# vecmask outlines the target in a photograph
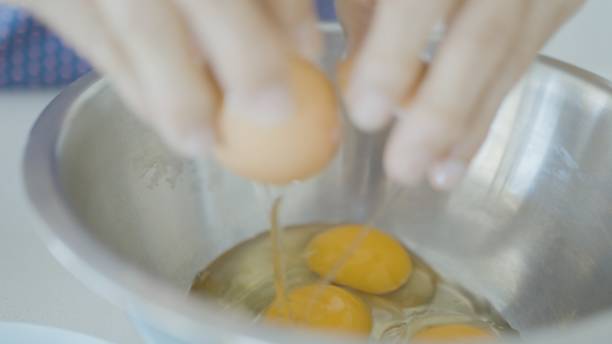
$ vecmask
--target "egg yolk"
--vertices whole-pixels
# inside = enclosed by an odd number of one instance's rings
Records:
[[[306,251],[308,267],[321,276],[327,276],[333,269],[337,269],[333,277],[335,283],[373,294],[383,294],[397,289],[407,281],[412,272],[412,261],[407,251],[396,239],[380,230],[373,228],[369,229],[365,237],[360,238],[365,228],[361,225],[342,225],[331,229],[315,236],[309,244]],[[359,244],[355,245],[358,238]],[[341,263],[340,268],[336,267]]]
[[[443,325],[439,325],[428,327],[418,332],[412,339],[414,341],[429,343],[442,342],[447,343],[450,341],[483,340],[488,339],[492,339],[493,335],[489,332],[481,328],[475,326],[460,324],[447,324]]]
[[[277,297],[268,308],[265,313],[265,318],[271,320],[285,324],[299,325],[315,329],[340,331],[353,334],[368,335],[372,326],[371,312],[368,306],[357,296],[341,288],[334,286],[324,286],[313,284],[297,288],[290,291],[285,300]]]

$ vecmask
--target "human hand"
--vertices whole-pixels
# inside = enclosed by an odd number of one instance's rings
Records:
[[[497,109],[504,97],[528,67],[546,41],[582,4],[583,0],[519,0],[501,1],[479,0],[384,0],[336,0],[336,8],[348,37],[347,58],[351,70],[346,89],[346,100],[353,122],[360,128],[367,131],[377,131],[392,122],[393,115],[397,115],[385,151],[384,164],[389,177],[403,184],[415,184],[426,178],[437,189],[450,189],[462,179],[470,162],[485,139]],[[427,46],[432,28],[441,21],[446,23],[445,33],[429,65],[420,56]]]
[[[100,71],[106,75],[132,110],[159,132],[171,146],[187,156],[198,156],[211,148],[213,139],[213,115],[219,111],[221,98],[218,92],[222,90],[224,106],[234,113],[248,114],[265,120],[291,114],[293,105],[287,84],[289,56],[297,53],[311,60],[317,59],[321,46],[313,3],[308,1],[262,0],[236,0],[228,1],[206,0],[0,0],[24,7],[49,25]]]

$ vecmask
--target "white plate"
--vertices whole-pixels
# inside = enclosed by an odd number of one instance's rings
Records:
[[[34,325],[25,323],[7,322],[0,322],[0,343],[5,344],[43,343],[48,344],[65,344],[69,343],[88,344],[109,344],[111,343],[82,334],[51,327]]]

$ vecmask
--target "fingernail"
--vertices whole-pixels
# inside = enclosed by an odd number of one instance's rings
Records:
[[[452,189],[458,185],[463,179],[467,171],[467,167],[464,162],[457,160],[449,160],[435,165],[429,172],[429,179],[432,186],[436,189],[443,191],[447,191]]]
[[[288,87],[280,85],[261,88],[257,91],[246,94],[228,94],[228,111],[233,114],[247,116],[254,118],[260,121],[264,124],[268,124],[290,115],[295,111],[295,106],[293,102],[293,98]]]
[[[382,129],[388,122],[390,120],[393,103],[389,97],[383,94],[373,91],[362,93],[362,94],[349,95],[348,100],[348,104],[350,115],[353,120],[354,124],[362,130],[371,131]]]
[[[423,151],[403,152],[396,151],[390,153],[387,159],[385,159],[385,165],[386,171],[390,179],[398,183],[409,186],[414,186],[420,183],[423,179],[428,166],[431,162],[431,158],[429,154]]]

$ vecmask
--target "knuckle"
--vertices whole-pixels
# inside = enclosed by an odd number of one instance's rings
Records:
[[[395,99],[399,99],[405,96],[406,89],[413,84],[420,74],[420,64],[399,59],[396,57],[383,54],[379,54],[366,60],[362,60],[358,67],[355,78],[359,84],[367,84],[369,88],[375,88],[378,92],[386,94]]]
[[[464,46],[470,49],[491,49],[492,47],[508,45],[511,38],[515,36],[520,27],[524,17],[522,7],[513,4],[511,7],[504,10],[495,7],[484,13],[479,17],[478,22],[465,25],[463,32],[459,38],[460,46]]]
[[[441,128],[461,128],[465,126],[466,118],[465,120],[466,115],[460,104],[453,100],[443,100],[441,101],[429,101],[422,106],[422,113],[427,115],[430,119],[431,122]]]

